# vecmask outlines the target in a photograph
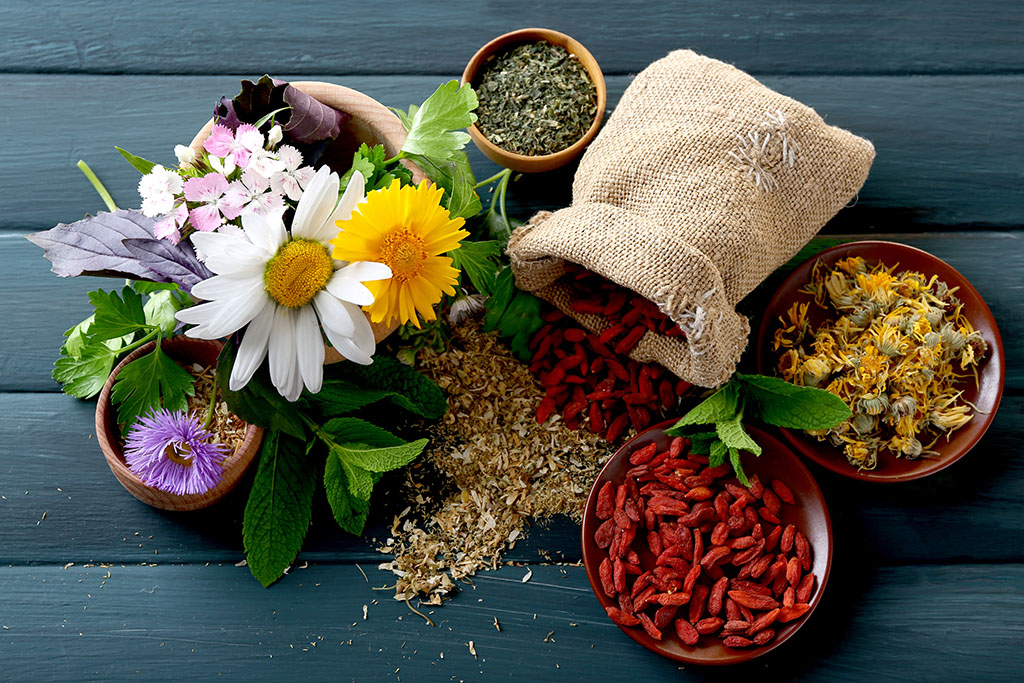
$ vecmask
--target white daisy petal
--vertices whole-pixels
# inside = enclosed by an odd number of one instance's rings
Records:
[[[266,300],[266,296],[243,295],[238,297],[211,302],[179,311],[176,315],[181,322],[197,324],[199,326],[189,332],[189,336],[204,339],[218,339],[239,330],[251,321],[261,310]],[[196,321],[198,309],[207,309],[203,314],[204,320]]]
[[[359,171],[354,171],[338,204],[329,218],[323,225],[319,240],[325,242],[335,237],[338,233],[339,229],[335,222],[348,220],[356,206],[365,198],[365,179]]]
[[[341,338],[336,346],[336,350],[346,359],[361,365],[368,365],[372,364],[372,357],[360,348],[349,338]]]
[[[344,270],[338,270],[335,274],[328,282],[326,286],[327,291],[340,300],[364,306],[373,304],[374,297],[371,291],[359,281],[345,277]]]
[[[298,373],[297,360],[295,350],[294,315],[288,309],[278,306],[275,310],[269,340],[269,357],[271,380],[281,395],[292,401],[297,400],[297,393],[294,399],[289,396],[293,393],[297,379],[301,389],[301,378]]]
[[[245,294],[256,294],[263,286],[263,280],[260,275],[248,274],[237,275],[232,273],[223,275],[216,275],[194,285],[191,291],[192,296],[198,299],[210,301],[232,298]]]
[[[229,382],[229,388],[234,391],[242,389],[249,381],[256,370],[262,363],[266,356],[271,328],[273,323],[276,305],[268,298],[263,308],[250,323],[244,334],[236,355]]]
[[[326,291],[321,291],[315,295],[313,303],[322,325],[333,345],[335,337],[349,337],[355,334],[356,328],[349,310],[343,303]]]
[[[325,221],[329,218],[333,211],[338,198],[338,190],[340,182],[338,174],[331,172],[328,166],[322,166],[316,174],[304,192],[295,212],[292,224],[292,237],[302,237],[308,239],[315,239]]]
[[[322,387],[323,367],[325,352],[323,340],[314,310],[309,306],[305,306],[298,311],[295,331],[296,335],[295,339],[298,368],[304,385],[310,392],[318,393]]]
[[[388,279],[392,277],[392,272],[389,266],[383,263],[379,263],[363,261],[349,263],[339,272],[343,272],[346,278],[362,282]]]
[[[344,302],[343,305],[349,313],[352,318],[355,330],[351,337],[359,349],[369,356],[374,355],[376,343],[374,333],[369,320],[365,314],[356,306]]]
[[[240,237],[226,232],[194,232],[190,238],[197,249],[207,254],[207,265],[215,272],[221,273],[210,263],[210,259],[214,259],[218,262],[230,263],[241,262],[248,264],[260,263],[264,264],[266,260],[266,250],[254,244],[244,237]]]
[[[279,216],[274,215],[266,216],[250,213],[245,213],[241,218],[243,228],[248,239],[255,245],[266,251],[268,255],[274,255],[287,237],[285,228]]]

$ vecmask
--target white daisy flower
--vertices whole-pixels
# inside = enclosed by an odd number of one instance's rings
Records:
[[[334,222],[348,219],[356,205],[362,200],[366,181],[357,171],[338,202],[339,177],[325,166],[313,177],[294,213],[290,235],[277,212],[270,216],[244,214],[241,218],[245,236],[216,232],[194,232],[191,239],[206,256],[206,265],[216,275],[194,286],[191,294],[207,302],[178,312],[177,319],[196,326],[185,334],[200,339],[218,339],[248,326],[243,335],[228,384],[232,390],[242,389],[269,354],[271,382],[288,401],[297,400],[304,386],[314,393],[321,390],[325,350],[320,328],[334,347],[348,360],[369,365],[376,347],[373,332],[361,306],[370,305],[375,298],[363,282],[391,278],[391,268],[381,263],[337,261],[331,258],[330,240],[339,232]]]

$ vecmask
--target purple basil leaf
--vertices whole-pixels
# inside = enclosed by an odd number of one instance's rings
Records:
[[[190,242],[184,239],[176,245],[168,241],[151,237],[139,239],[124,239],[124,246],[137,258],[140,263],[168,281],[176,283],[189,293],[195,284],[213,276],[212,272],[202,263],[197,258]]]
[[[214,118],[216,123],[223,125],[234,131],[242,122],[239,118],[234,106],[234,101],[226,97],[222,97],[215,107]]]
[[[153,231],[155,220],[147,217],[137,211],[120,209],[111,213],[102,212],[71,224],[59,224],[52,229],[27,235],[27,239],[43,249],[44,255],[52,264],[52,271],[62,277],[85,275],[102,275],[165,282],[170,280],[145,265],[121,242],[126,239],[154,240]]]
[[[349,114],[333,109],[288,84],[284,92],[284,100],[291,107],[289,119],[282,127],[283,132],[296,142],[307,144],[323,140],[336,138],[340,133],[342,123],[351,118]]]
[[[233,130],[243,123],[253,124],[266,114],[286,106],[284,92],[289,87],[284,81],[277,81],[265,75],[255,82],[247,80],[241,81],[241,92],[232,99],[222,98],[215,108],[215,121]],[[281,121],[287,120],[290,111],[283,111],[280,117]]]

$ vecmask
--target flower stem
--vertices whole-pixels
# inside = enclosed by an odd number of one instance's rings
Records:
[[[506,168],[490,177],[477,183],[474,187],[474,189],[478,189],[510,175],[512,173],[511,169]]]
[[[93,186],[107,207],[110,212],[116,211],[118,208],[112,197],[105,187],[92,170],[84,160],[79,160],[77,166]]]
[[[120,354],[125,354],[137,348],[154,339],[160,331],[155,326],[150,332],[140,339],[122,348],[117,352]]]
[[[215,407],[217,401],[218,383],[219,376],[215,371],[211,391],[210,400],[203,426],[204,429],[208,429],[213,420]]]

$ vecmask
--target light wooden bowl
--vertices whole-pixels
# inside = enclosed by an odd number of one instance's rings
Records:
[[[111,471],[128,492],[141,501],[156,508],[175,511],[187,511],[208,507],[226,496],[237,484],[256,456],[262,440],[263,429],[254,425],[247,425],[243,440],[232,454],[225,460],[223,477],[219,485],[203,494],[177,495],[151,487],[143,483],[127,465],[122,451],[121,434],[116,421],[116,410],[110,402],[111,390],[117,375],[126,364],[151,351],[156,346],[153,341],[132,352],[116,366],[102,389],[98,399],[95,420],[97,439]],[[172,358],[183,363],[197,362],[205,366],[214,365],[223,344],[217,341],[197,340],[181,336],[162,341],[161,348]]]
[[[547,172],[563,166],[577,157],[597,134],[602,122],[607,103],[607,92],[603,74],[595,58],[583,45],[568,35],[553,30],[541,28],[527,28],[504,34],[492,40],[477,51],[466,66],[461,81],[476,86],[482,68],[493,56],[511,47],[524,43],[544,41],[564,48],[571,54],[577,57],[586,70],[596,89],[597,103],[594,121],[581,139],[569,147],[551,154],[534,156],[522,155],[505,150],[489,141],[475,124],[467,130],[476,145],[489,159],[502,166],[520,172]]]
[[[315,81],[296,81],[289,84],[322,103],[335,109],[349,114],[352,118],[346,125],[357,143],[365,143],[369,145],[383,144],[389,158],[398,154],[405,140],[407,132],[400,119],[387,107],[370,97],[353,89],[331,83]],[[202,145],[211,132],[215,120],[211,119],[196,135],[190,144],[191,148],[198,153],[202,150]],[[388,325],[371,323],[376,341],[380,342],[397,328],[397,324]],[[401,161],[413,173],[413,181],[417,184],[428,176],[409,160]],[[326,346],[325,365],[346,359],[332,347]]]

